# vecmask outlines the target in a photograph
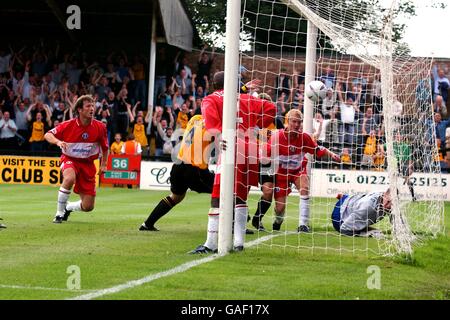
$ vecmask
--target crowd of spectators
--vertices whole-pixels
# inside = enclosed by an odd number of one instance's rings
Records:
[[[44,138],[45,132],[62,122],[74,117],[74,104],[78,97],[85,94],[90,94],[94,96],[96,103],[95,117],[107,126],[110,145],[117,133],[124,142],[129,133],[133,133],[137,142],[142,146],[144,156],[154,156],[168,159],[177,139],[171,135],[178,129],[184,129],[190,117],[200,113],[201,99],[208,94],[211,67],[214,57],[214,49],[208,54],[206,45],[199,54],[197,66],[191,68],[181,50],[171,60],[162,44],[158,49],[155,85],[155,94],[152,105],[147,105],[148,61],[143,55],[134,55],[131,60],[125,51],[96,55],[84,52],[68,53],[56,42],[54,46],[41,44],[18,48],[9,47],[0,49],[0,149],[15,152],[19,150],[40,153],[51,151],[60,152],[53,147],[48,145]],[[150,155],[150,142],[154,145]]]
[[[79,96],[92,93],[96,101],[96,118],[107,125],[109,142],[115,150],[132,133],[141,146],[143,156],[158,160],[169,160],[183,130],[192,116],[199,114],[202,100],[210,91],[210,82],[215,55],[214,48],[210,50],[205,46],[199,53],[194,64],[190,64],[185,54],[179,51],[172,56],[165,45],[159,45],[157,55],[153,104],[147,104],[148,60],[142,55],[134,55],[131,60],[125,51],[96,55],[84,52],[68,53],[57,42],[53,46],[41,43],[39,45],[0,49],[0,149],[29,151],[33,153],[53,151],[60,152],[45,142],[44,133],[64,121],[74,117],[74,103]],[[315,139],[325,146],[342,155],[342,167],[351,169],[360,166],[383,171],[385,164],[383,103],[380,74],[338,74],[328,65],[318,77],[328,87],[326,97],[315,104],[313,126]],[[433,101],[435,116],[435,130],[440,151],[440,159],[443,170],[450,168],[450,132],[447,107],[449,84],[448,69],[435,64],[430,78],[417,84],[416,100],[418,105]],[[271,96],[277,107],[277,124],[284,124],[284,115],[292,108],[303,110],[305,85],[304,74],[296,71],[291,75],[283,68],[272,86],[266,84],[264,91]],[[400,128],[405,127],[409,117],[403,109],[401,101],[396,101],[394,118],[398,120]],[[242,71],[240,76],[243,80],[251,80],[251,74]],[[317,167],[326,165],[318,162]]]

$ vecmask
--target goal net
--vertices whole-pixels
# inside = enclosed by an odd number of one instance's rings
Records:
[[[294,184],[285,185],[274,178],[272,188],[279,195],[289,187],[293,190],[287,198],[285,209],[275,212],[279,198],[272,200],[271,206],[264,215],[258,188],[253,188],[248,203],[250,218],[256,215],[266,231],[256,230],[257,238],[268,237],[257,246],[311,251],[376,253],[384,255],[411,254],[415,245],[442,232],[444,215],[443,202],[445,198],[444,189],[448,182],[440,173],[430,82],[431,59],[409,57],[405,48],[392,40],[394,33],[393,20],[397,11],[395,1],[390,8],[375,7],[368,1],[328,0],[241,0],[241,33],[239,58],[242,82],[260,78],[262,85],[250,93],[273,101],[277,108],[276,124],[279,130],[288,125],[286,114],[292,109],[299,109],[303,115],[303,130],[311,135],[317,143],[340,155],[341,162],[332,161],[329,156],[320,158],[312,156],[308,158],[309,196],[300,195]],[[392,201],[391,209],[384,219],[357,233],[344,235],[335,229],[331,216],[337,201],[337,194],[350,195],[386,191],[389,187]],[[311,80],[321,80],[327,88],[326,97],[314,102],[305,97],[305,88]],[[309,205],[309,217],[305,220],[310,232],[297,232],[308,210],[301,207]],[[355,218],[354,225],[363,223],[370,218],[369,213],[365,217],[360,215]],[[269,171],[276,172],[280,162],[273,157]],[[264,149],[265,135],[260,132],[260,147]],[[272,231],[275,223],[282,223],[279,231]],[[247,228],[254,229],[251,220]]]

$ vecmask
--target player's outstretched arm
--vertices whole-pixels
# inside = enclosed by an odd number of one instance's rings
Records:
[[[61,148],[64,152],[66,150],[67,146],[66,142],[60,140],[55,137],[53,133],[49,131],[44,136],[45,140],[51,144],[54,144]]]

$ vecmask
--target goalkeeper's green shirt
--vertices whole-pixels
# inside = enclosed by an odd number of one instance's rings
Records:
[[[410,160],[411,156],[411,150],[410,145],[404,142],[393,142],[393,150],[396,157],[399,162],[404,162]]]

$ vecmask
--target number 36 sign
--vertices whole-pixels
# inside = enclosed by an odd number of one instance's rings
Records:
[[[141,155],[109,155],[107,166],[107,171],[102,174],[101,179],[101,183],[116,184],[125,184],[140,185],[140,179]]]

